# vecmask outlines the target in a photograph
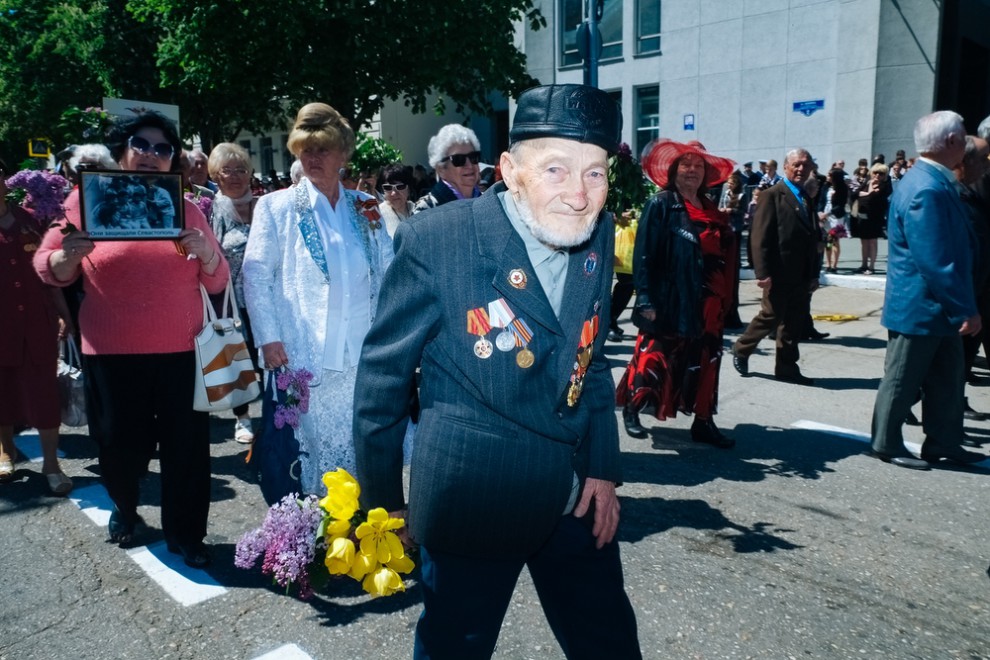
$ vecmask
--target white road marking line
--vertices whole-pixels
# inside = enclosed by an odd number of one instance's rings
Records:
[[[140,567],[174,599],[183,605],[189,606],[226,593],[227,589],[222,586],[202,570],[193,569],[185,565],[181,556],[168,552],[164,541],[150,545],[131,549],[127,553]],[[73,490],[70,498],[91,521],[101,528],[106,528],[114,505],[104,487],[100,483]]]
[[[228,592],[227,590],[203,570],[191,568],[185,565],[181,556],[168,551],[164,540],[153,544],[128,550],[129,556],[156,582],[174,599],[184,606],[190,606]]]
[[[254,660],[312,660],[311,656],[306,653],[295,644],[287,644],[261,656],[257,656]]]
[[[43,460],[40,442],[40,438],[36,429],[26,429],[15,437],[15,444],[19,452],[26,457],[30,462],[39,463]],[[60,459],[65,457],[64,452],[57,450],[57,455]]]
[[[817,431],[852,439],[867,443],[871,443],[871,435],[867,433],[827,424],[806,420],[799,420],[791,424],[792,428]],[[920,443],[905,439],[904,443],[906,448],[912,453],[916,455],[920,454],[921,448]]]
[[[817,431],[861,441],[867,443],[871,443],[871,438],[870,434],[831,425],[816,422],[808,420],[799,420],[791,424],[792,428]],[[909,451],[916,456],[920,456],[921,448],[921,444],[907,439],[905,439],[904,444]],[[974,464],[973,465],[986,468],[990,468],[990,458]]]
[[[104,487],[98,483],[88,486],[74,489],[70,495],[70,498],[90,520],[100,527],[107,527],[113,508],[113,504]]]

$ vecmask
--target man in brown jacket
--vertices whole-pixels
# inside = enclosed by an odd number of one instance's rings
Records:
[[[819,233],[814,211],[804,191],[804,185],[813,174],[814,164],[812,157],[806,150],[798,148],[788,152],[783,165],[785,178],[762,193],[751,228],[752,256],[757,284],[763,291],[761,309],[733,346],[733,365],[740,374],[746,376],[749,372],[749,358],[760,341],[776,328],[776,357],[775,376],[777,380],[811,386],[815,381],[801,374],[798,364],[799,355],[798,340],[806,328],[810,299],[808,293],[818,287],[818,264],[817,247]]]

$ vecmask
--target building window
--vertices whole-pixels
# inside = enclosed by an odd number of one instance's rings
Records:
[[[561,62],[564,67],[583,63],[577,45],[578,30],[586,18],[587,0],[561,0],[561,43],[562,47]],[[602,16],[598,24],[602,39],[603,46],[600,59],[603,60],[622,57],[622,0],[604,0]]]
[[[660,52],[660,0],[637,0],[636,28],[637,34],[636,54],[642,54]]]
[[[636,115],[635,119],[636,125],[636,149],[635,154],[637,158],[641,156],[643,150],[649,142],[659,137],[659,85],[640,88],[636,89]]]
[[[260,150],[261,170],[262,176],[268,176],[273,169],[274,171],[274,163],[272,143],[271,137],[262,137],[260,140]]]

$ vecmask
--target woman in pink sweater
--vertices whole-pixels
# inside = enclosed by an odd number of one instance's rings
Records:
[[[203,322],[200,282],[213,294],[223,290],[229,275],[228,265],[204,216],[192,202],[184,201],[185,227],[178,240],[92,241],[86,231],[63,232],[65,227],[50,228],[35,256],[34,265],[44,282],[64,287],[82,276],[85,295],[79,313],[90,434],[99,445],[99,462],[103,481],[115,506],[109,525],[110,540],[124,546],[132,543],[138,522],[139,482],[157,443],[161,475],[162,528],[169,550],[181,554],[188,565],[203,568],[211,559],[205,543],[210,497],[209,414],[192,410],[195,360],[193,341]],[[107,142],[112,154],[123,170],[178,172],[181,145],[174,123],[159,113],[148,112],[118,123]],[[66,200],[66,220],[75,227],[80,226],[78,190]]]

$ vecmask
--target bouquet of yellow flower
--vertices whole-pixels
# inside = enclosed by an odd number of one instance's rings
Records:
[[[235,565],[249,570],[263,555],[262,572],[287,589],[298,584],[300,598],[307,599],[331,576],[348,576],[360,582],[365,591],[375,596],[387,596],[406,589],[400,574],[408,574],[415,566],[395,532],[404,526],[404,519],[391,517],[383,508],[375,508],[364,514],[359,507],[360,485],[346,470],[338,469],[323,475],[328,494],[318,501],[315,495],[302,499],[293,493],[271,507],[261,528],[249,532],[236,544]]]

